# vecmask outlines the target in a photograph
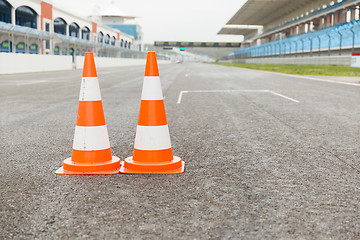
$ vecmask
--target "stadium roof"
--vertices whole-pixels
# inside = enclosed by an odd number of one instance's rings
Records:
[[[276,20],[281,17],[296,11],[302,8],[313,5],[315,3],[319,5],[323,4],[330,2],[326,0],[248,0],[235,14],[226,24],[249,25],[265,25],[270,23]]]
[[[97,15],[104,16],[110,16],[121,17],[131,19],[135,19],[135,16],[132,16],[126,13],[119,8],[115,2],[116,1],[111,1],[111,3],[106,5],[108,6],[107,7],[100,10],[99,14]]]
[[[218,34],[235,35],[253,35],[258,33],[259,32],[255,29],[247,29],[231,28],[222,28],[218,33]]]
[[[263,29],[263,27],[259,25],[225,25],[218,33],[218,34],[235,35],[242,35],[246,36],[250,35],[254,35],[256,34]]]

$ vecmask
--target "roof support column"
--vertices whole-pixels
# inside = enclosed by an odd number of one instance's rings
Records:
[[[300,24],[299,27],[299,33],[298,34],[306,33],[305,32],[305,24]]]
[[[347,11],[348,10],[340,10],[336,12],[335,15],[335,23],[337,24],[341,24],[346,22],[347,14],[346,15]]]
[[[355,10],[356,10],[354,6],[351,10],[351,16],[350,21],[355,21],[356,19],[356,14]]]
[[[318,30],[322,29],[326,27],[326,18],[324,17],[320,17],[319,20]]]
[[[15,8],[12,7],[11,10],[11,23],[14,25],[16,25],[16,19],[15,12]]]
[[[332,16],[334,15],[330,14],[326,16],[325,17],[325,26],[327,27],[331,27],[333,24],[333,17]]]
[[[291,28],[288,28],[284,30],[284,38],[291,36]]]
[[[323,17],[324,21],[323,24],[324,26],[322,27],[327,28],[329,27],[330,18],[329,20],[329,15],[326,15]]]
[[[348,12],[347,14],[347,9],[343,10],[340,14],[340,24],[348,22],[347,21],[347,16]]]
[[[335,12],[334,15],[334,22],[335,26],[337,24],[339,24],[340,18],[340,12]]]
[[[296,27],[295,26],[291,28],[291,32],[290,35],[292,36],[296,35]]]
[[[322,26],[320,26],[321,22],[321,19],[317,18],[315,19],[313,19],[313,27],[314,31],[321,29],[320,27]]]

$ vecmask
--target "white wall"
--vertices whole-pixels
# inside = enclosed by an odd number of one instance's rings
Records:
[[[351,66],[354,67],[360,67],[360,56],[353,56],[352,59]]]
[[[245,63],[269,64],[276,64],[309,65],[336,65],[351,66],[353,57],[351,56],[325,56],[317,57],[319,56],[307,57],[302,57],[298,57],[276,58],[253,58],[245,59]]]
[[[0,66],[0,74],[8,74],[19,73],[34,72],[53,71],[64,70],[68,70],[72,69],[72,56],[59,56],[49,55],[27,54],[5,53],[0,53],[0,62],[2,63]]]
[[[108,67],[113,67],[128,66],[143,65],[145,68],[146,63],[146,59],[142,59],[122,58],[111,58],[95,57],[95,63],[97,68]],[[77,56],[76,59],[76,68],[79,69],[83,69],[84,57]],[[171,63],[170,61],[158,60],[158,64]]]
[[[145,63],[145,59],[140,59],[120,58],[111,58],[99,57],[95,57],[95,62],[96,68],[107,67],[127,66],[136,65],[144,65]],[[82,56],[77,56],[76,59],[76,69],[82,69],[83,67],[84,61],[84,57]]]
[[[27,54],[11,53],[0,53],[0,62],[2,63],[0,66],[0,74],[11,74],[33,72],[55,71],[64,70],[69,70],[73,69],[72,56],[50,55]],[[96,68],[111,67],[115,67],[143,65],[145,69],[146,59],[117,58],[107,58],[95,57]],[[77,56],[75,65],[78,70],[83,68],[84,57],[80,56]],[[158,64],[172,63],[170,61],[160,60],[159,59]]]

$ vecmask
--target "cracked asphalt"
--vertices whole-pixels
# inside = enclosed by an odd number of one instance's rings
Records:
[[[160,73],[170,134],[174,153],[186,162],[185,173],[178,175],[150,175],[60,176],[54,174],[64,159],[70,157],[75,126],[81,77],[80,70],[55,72],[8,75],[0,75],[0,239],[360,239],[360,87],[277,75],[266,72],[205,64],[160,64]],[[132,155],[139,109],[144,67],[135,67],[98,69],[104,111],[113,155],[123,159]],[[178,103],[180,91],[187,91]],[[274,91],[276,95],[259,90]]]

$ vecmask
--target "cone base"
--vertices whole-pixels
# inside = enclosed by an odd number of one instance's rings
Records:
[[[185,162],[182,161],[181,158],[174,156],[172,161],[167,163],[154,163],[134,162],[131,155],[131,157],[126,158],[120,168],[120,173],[129,174],[180,174],[184,172]]]
[[[55,173],[55,174],[62,175],[103,175],[118,174],[119,172],[120,164],[120,160],[117,156],[112,156],[112,160],[106,162],[98,163],[87,163],[83,164],[72,162],[70,158],[65,159],[63,163],[63,167],[59,168]]]

